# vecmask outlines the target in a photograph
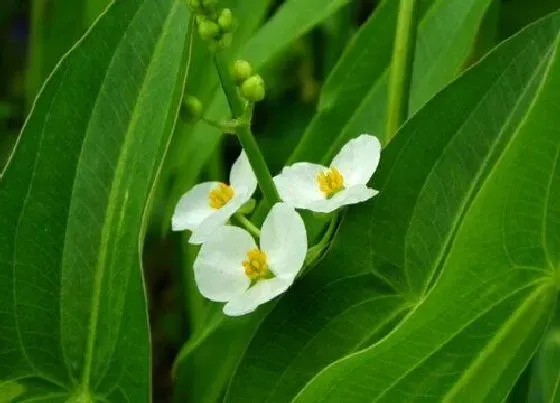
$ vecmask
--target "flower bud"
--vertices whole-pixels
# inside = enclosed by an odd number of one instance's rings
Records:
[[[207,20],[203,20],[199,25],[198,29],[200,35],[203,40],[210,40],[214,39],[218,37],[220,33],[220,29],[218,25],[214,22]]]
[[[233,66],[233,76],[238,83],[242,83],[251,77],[252,72],[252,68],[249,62],[245,60],[236,60]]]
[[[221,12],[218,18],[218,24],[223,32],[229,32],[232,30],[233,24],[233,15],[231,9],[227,8],[224,8]]]
[[[181,118],[185,123],[189,123],[193,124],[197,122],[201,119],[203,106],[201,102],[198,98],[191,96],[187,96],[184,100],[182,106],[181,104],[180,113]]]
[[[243,98],[244,98],[251,102],[255,102],[262,101],[265,97],[266,93],[264,79],[259,75],[253,75],[242,83],[240,88],[240,92]]]

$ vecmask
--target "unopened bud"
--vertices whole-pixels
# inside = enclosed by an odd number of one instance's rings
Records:
[[[218,25],[218,24],[208,20],[202,20],[204,21],[200,22],[198,30],[200,35],[203,40],[210,40],[214,39],[218,37],[220,33],[220,29]]]
[[[202,115],[203,106],[201,102],[198,98],[191,96],[187,96],[184,100],[182,106],[181,104],[180,113],[181,118],[185,123],[189,123],[193,124],[197,122],[201,119]]]
[[[238,83],[242,83],[251,77],[252,73],[252,68],[249,62],[245,60],[236,60],[233,66],[233,75],[235,79]]]
[[[224,8],[221,12],[218,18],[218,24],[223,32],[229,32],[232,30],[233,24],[233,15],[231,9],[227,8]]]
[[[263,78],[259,75],[253,75],[241,84],[240,90],[242,97],[246,99],[251,102],[258,102],[264,99],[266,94],[265,85]]]

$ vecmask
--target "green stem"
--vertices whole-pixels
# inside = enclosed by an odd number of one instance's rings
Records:
[[[386,130],[386,140],[389,141],[408,116],[408,108],[410,93],[410,89],[416,42],[417,19],[415,10],[416,6],[416,0],[400,0],[400,4],[395,42],[389,80],[388,107]]]
[[[239,213],[234,213],[234,217],[239,223],[240,224],[256,238],[260,238],[260,230],[248,219],[243,215]]]
[[[271,174],[265,160],[255,139],[251,131],[249,124],[242,124],[237,127],[237,133],[239,140],[247,155],[249,161],[255,173],[260,188],[270,208],[274,203],[281,201]],[[230,75],[228,64],[222,53],[217,53],[214,58],[222,86],[230,107],[233,117],[242,121],[246,110],[244,103],[238,94],[237,87],[234,81]]]

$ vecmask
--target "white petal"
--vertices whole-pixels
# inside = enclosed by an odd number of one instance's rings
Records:
[[[309,205],[308,209],[316,212],[327,213],[331,212],[345,205],[354,204],[368,200],[380,192],[378,191],[367,187],[366,185],[356,185],[345,189],[336,194],[330,199],[315,202]]]
[[[215,231],[219,228],[225,225],[232,215],[245,203],[250,199],[251,194],[244,192],[240,193],[236,192],[232,199],[221,208],[213,211],[205,220],[201,222],[193,232],[189,240],[190,243],[195,244],[199,244],[205,241]]]
[[[191,230],[195,229],[207,218],[215,211],[209,204],[209,192],[218,186],[220,182],[205,182],[195,186],[189,191],[183,195],[177,204],[172,217],[172,228],[174,231]]]
[[[236,227],[227,226],[219,229],[212,234],[202,246],[194,264],[195,281],[202,295],[211,300],[221,302],[226,302],[246,291],[250,284],[250,280],[245,274],[242,262],[246,257],[248,251],[256,247],[256,243],[247,231]]]
[[[230,302],[224,306],[223,311],[226,315],[233,316],[243,315],[254,311],[258,306],[267,302],[286,291],[288,287],[292,284],[293,280],[283,279],[278,277],[272,279],[259,281],[245,292],[230,300]]]
[[[240,155],[233,165],[230,172],[230,185],[236,190],[237,190],[249,193],[250,196],[255,192],[257,184],[257,179],[254,173],[244,150],[243,149]]]
[[[261,230],[260,241],[261,249],[267,254],[268,262],[270,268],[276,276],[288,279],[293,279],[302,267],[307,251],[307,242],[305,225],[301,217],[292,207],[285,203],[277,203],[273,207],[264,222]]]
[[[358,137],[351,140],[343,146],[339,153],[334,158],[331,164],[332,167],[336,167],[342,174],[344,178],[344,186],[349,187],[360,184],[367,184],[373,174],[376,170],[380,159],[381,145],[378,139],[373,135],[363,134]]]
[[[306,208],[307,205],[312,202],[325,199],[324,195],[321,191],[317,179],[317,175],[328,168],[317,164],[305,163],[297,163],[291,166],[284,167],[281,173],[274,178],[275,183],[282,200],[297,208]]]

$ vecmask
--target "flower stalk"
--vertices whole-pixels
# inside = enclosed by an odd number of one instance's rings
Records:
[[[237,222],[245,228],[250,234],[256,238],[260,238],[260,230],[247,218],[242,214],[238,212],[236,213],[235,213],[233,217],[237,220]]]
[[[417,24],[416,7],[416,0],[400,0],[399,15],[398,15],[396,36],[389,77],[388,108],[386,127],[386,140],[389,141],[395,134],[407,117],[414,57],[415,53]]]
[[[250,129],[250,123],[237,126],[237,134],[240,142],[246,153],[250,163],[255,173],[260,188],[269,207],[280,201],[279,195],[268,167],[257,143]],[[222,52],[217,52],[214,57],[215,63],[219,76],[223,90],[225,94],[234,119],[238,119],[242,120],[247,107],[239,95],[236,83],[231,76],[229,66],[227,61]]]

